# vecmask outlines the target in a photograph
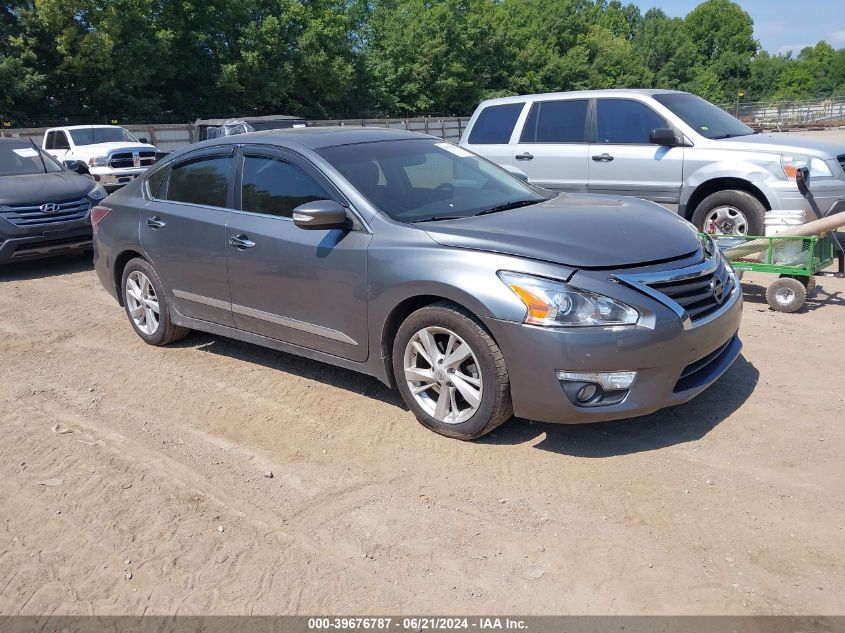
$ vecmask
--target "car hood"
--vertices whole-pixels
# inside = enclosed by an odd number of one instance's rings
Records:
[[[83,154],[93,156],[102,156],[106,154],[123,150],[128,152],[139,151],[157,151],[156,147],[149,144],[125,142],[112,142],[78,146],[73,149],[74,154]]]
[[[59,202],[81,198],[91,191],[95,184],[90,178],[67,171],[53,173],[7,176],[0,176],[0,205],[41,204],[47,202]]]
[[[693,226],[675,214],[653,203],[633,198],[586,194],[561,194],[551,200],[534,205],[481,216],[417,224],[434,240],[441,245],[500,253],[541,260],[578,268],[622,268],[678,258],[694,253],[701,247],[698,235]]]
[[[793,133],[767,133],[722,139],[717,142],[727,144],[738,149],[753,151],[758,151],[762,150],[775,152],[804,154],[825,159],[830,159],[845,154],[845,144],[826,141],[817,138],[797,135]]]

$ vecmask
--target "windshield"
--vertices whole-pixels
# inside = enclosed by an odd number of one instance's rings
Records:
[[[69,130],[74,142],[76,146],[114,142],[130,142],[135,143],[139,142],[135,137],[123,128],[115,127],[94,127]]]
[[[541,201],[547,199],[540,191],[516,178],[493,164],[451,143],[422,138],[355,144],[325,148],[319,151],[353,186],[379,209],[394,220],[412,222],[468,217],[487,211],[496,211]]]
[[[58,172],[63,169],[51,156],[32,146],[22,145],[12,145],[0,144],[0,176],[40,174]]]
[[[674,113],[697,132],[706,138],[713,139],[729,138],[754,134],[754,130],[720,108],[697,96],[683,93],[654,94],[655,99]]]

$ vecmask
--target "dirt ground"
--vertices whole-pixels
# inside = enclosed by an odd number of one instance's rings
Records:
[[[640,419],[590,426],[557,426],[514,420],[484,440],[469,444],[437,436],[418,425],[394,393],[368,377],[231,340],[196,333],[170,348],[147,347],[133,334],[122,311],[100,287],[88,261],[61,259],[5,267],[0,278],[0,614],[284,614],[299,613],[842,614],[845,583],[845,336],[845,280],[823,279],[814,300],[798,315],[771,313],[762,296],[766,276],[745,277],[744,355],[712,389],[686,405]]]

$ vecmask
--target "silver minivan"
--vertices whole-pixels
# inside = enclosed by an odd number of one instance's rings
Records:
[[[764,213],[769,210],[812,208],[799,191],[795,179],[798,168],[809,168],[813,195],[819,208],[825,211],[834,201],[845,198],[845,146],[783,133],[759,134],[720,108],[692,94],[678,91],[625,89],[554,93],[493,99],[480,103],[461,139],[461,145],[493,161],[522,178],[548,189],[641,197],[673,209],[701,229],[711,233],[761,235],[764,231]]]

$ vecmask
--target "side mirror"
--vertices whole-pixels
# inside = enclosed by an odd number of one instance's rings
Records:
[[[673,147],[679,144],[674,131],[669,128],[655,128],[657,129],[652,129],[649,135],[649,140],[651,144]]]
[[[138,139],[140,143],[147,143],[149,142],[147,137],[139,137],[139,139]]]
[[[805,197],[809,194],[810,176],[810,170],[806,167],[797,168],[796,177],[796,182],[800,193]]]
[[[309,230],[318,229],[324,230],[340,228],[348,228],[347,213],[345,208],[333,200],[317,200],[300,205],[293,210],[293,223],[300,228]]]
[[[89,175],[90,173],[87,165],[83,161],[77,160],[68,160],[64,161],[64,165],[70,170],[78,174],[83,175]]]

